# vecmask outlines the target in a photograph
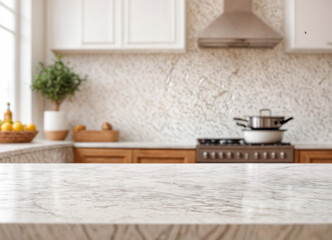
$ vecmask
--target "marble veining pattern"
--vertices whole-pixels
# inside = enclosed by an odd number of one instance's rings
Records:
[[[285,126],[288,130],[285,135],[285,141],[298,142],[331,141],[332,125],[332,54],[299,54],[289,55],[284,53],[284,41],[273,50],[251,49],[198,49],[197,44],[197,36],[221,11],[223,0],[187,0],[187,51],[183,54],[117,54],[76,54],[66,55],[64,59],[70,62],[74,70],[83,75],[88,74],[88,80],[79,93],[73,98],[63,104],[63,110],[67,111],[72,126],[81,123],[92,129],[99,129],[103,121],[110,121],[116,129],[120,129],[121,141],[192,141],[199,137],[241,136],[242,132],[232,121],[232,117],[250,114],[257,114],[260,108],[272,108],[275,114],[294,116],[295,120]],[[254,11],[283,36],[284,26],[284,0],[254,0]]]
[[[328,165],[237,164],[185,165],[85,165],[81,164],[51,165],[30,165],[26,164],[14,165],[0,165],[0,181],[2,185],[0,192],[0,223],[29,223],[33,222],[46,223],[50,222],[69,223],[138,223],[145,224],[168,223],[191,224],[204,223],[208,224],[235,223],[239,224],[254,223],[274,224],[293,223],[332,223],[332,178],[331,174],[332,166]]]
[[[316,239],[332,239],[332,165],[254,164],[162,165],[116,165],[43,164],[32,165],[26,164],[14,165],[0,165],[0,234],[7,239],[160,239],[300,239],[306,239],[309,235]]]

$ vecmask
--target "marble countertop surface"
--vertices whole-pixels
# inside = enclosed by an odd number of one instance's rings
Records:
[[[0,157],[4,157],[13,155],[17,154],[30,153],[28,152],[38,151],[42,150],[59,148],[66,147],[71,147],[73,146],[73,142],[69,141],[57,141],[37,140],[39,141],[34,141],[30,143],[26,143],[6,144],[0,144]]]
[[[173,142],[169,143],[165,142],[107,142],[101,143],[103,142],[74,142],[74,147],[79,148],[126,148],[130,149],[134,148],[159,149],[196,149],[197,142],[193,141],[191,142]],[[332,150],[332,143],[294,143],[294,148],[299,150],[303,149],[314,150]]]
[[[49,149],[65,147],[69,147],[73,146],[77,148],[136,148],[159,149],[195,149],[197,144],[196,141],[180,142],[175,141],[173,142],[125,142],[127,141],[119,142],[82,142],[62,141],[58,141],[38,140],[31,143],[9,144],[0,144],[0,155],[3,154],[19,153],[23,152],[36,151],[44,149]],[[293,143],[295,149],[313,149],[332,150],[332,143],[319,143]]]
[[[153,165],[92,165],[54,164],[50,165],[9,164],[0,166],[0,224],[25,223],[74,223],[117,224],[332,224],[332,165],[303,165],[259,164]]]
[[[147,149],[196,149],[196,145],[197,145],[196,141],[190,142],[178,142],[174,141],[176,142],[99,142],[101,143],[95,142],[76,142],[74,143],[74,147],[79,148],[126,148],[130,149],[134,148]]]
[[[315,143],[295,143],[293,144],[295,148],[295,149],[302,150],[332,150],[332,142],[322,143],[317,142]]]
[[[332,239],[332,165],[248,164],[144,165],[119,165],[46,164],[0,164],[0,235],[3,239],[64,240],[108,240],[139,239],[143,240],[168,239],[194,240],[221,239],[289,240],[317,239],[328,240]]]

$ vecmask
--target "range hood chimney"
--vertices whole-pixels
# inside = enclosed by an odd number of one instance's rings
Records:
[[[280,35],[256,15],[252,12],[252,0],[224,0],[224,13],[212,22],[206,29],[202,31],[198,38],[198,45],[201,47],[210,47],[219,48],[226,47],[233,48],[231,47],[244,48],[272,48],[279,43],[282,39],[281,35]]]

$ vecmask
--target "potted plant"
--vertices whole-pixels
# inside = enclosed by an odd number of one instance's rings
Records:
[[[50,140],[63,140],[67,137],[69,130],[69,126],[66,113],[62,111],[60,111],[60,107],[63,102],[69,95],[73,95],[79,88],[82,82],[85,81],[85,78],[81,78],[78,74],[74,73],[68,66],[66,66],[62,60],[62,56],[57,56],[53,64],[46,67],[44,63],[40,63],[41,71],[36,75],[31,87],[32,89],[40,92],[46,98],[52,101],[54,106],[54,111],[44,111],[44,130],[46,137]]]

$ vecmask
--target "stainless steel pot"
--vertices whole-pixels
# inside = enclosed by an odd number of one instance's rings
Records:
[[[291,117],[287,119],[286,120],[284,116],[272,116],[271,111],[270,109],[261,109],[260,111],[260,115],[258,116],[248,116],[247,119],[239,118],[234,118],[235,121],[245,122],[247,124],[241,124],[253,129],[278,129],[283,125],[293,119],[293,117]],[[263,115],[264,112],[269,114],[267,115]]]

